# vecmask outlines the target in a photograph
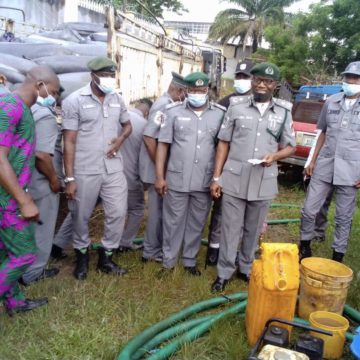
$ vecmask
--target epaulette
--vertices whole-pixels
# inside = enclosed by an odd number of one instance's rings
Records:
[[[229,98],[230,102],[230,105],[235,105],[247,102],[249,98],[248,96],[233,96]]]
[[[227,111],[227,108],[217,103],[213,102],[211,102],[211,106],[217,107],[218,108],[225,112]]]
[[[294,105],[290,102],[282,99],[274,98],[273,99],[276,105],[280,106],[290,111],[291,111],[291,110],[293,106]]]
[[[165,106],[165,110],[168,110],[172,108],[182,104],[184,102],[178,101],[174,102],[173,102]]]

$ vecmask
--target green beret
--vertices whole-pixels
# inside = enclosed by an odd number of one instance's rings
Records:
[[[250,71],[250,73],[254,76],[259,76],[272,79],[278,81],[280,80],[280,71],[278,67],[274,64],[269,62],[264,62],[254,66]]]
[[[188,87],[207,87],[209,82],[209,78],[208,75],[202,72],[195,72],[186,76],[184,79]]]
[[[111,60],[111,59],[104,57],[95,57],[95,58],[89,61],[87,65],[90,71],[95,72],[103,71],[106,72],[115,72],[116,70],[116,63]]]
[[[173,83],[180,86],[186,87],[187,85],[185,81],[184,82],[184,77],[179,74],[175,72],[171,72],[172,76],[172,83]]]

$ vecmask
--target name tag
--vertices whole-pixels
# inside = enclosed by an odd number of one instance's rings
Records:
[[[120,104],[116,103],[109,103],[109,107],[115,108],[119,108],[122,106]]]
[[[95,108],[97,106],[94,104],[85,104],[83,105],[82,106],[83,109]]]
[[[328,114],[339,114],[340,112],[340,110],[328,110]]]
[[[178,117],[176,118],[180,121],[189,121],[192,119],[189,117]]]

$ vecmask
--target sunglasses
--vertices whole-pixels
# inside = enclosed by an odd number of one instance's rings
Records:
[[[260,85],[262,81],[266,86],[270,86],[273,85],[276,81],[272,79],[266,78],[253,77],[253,79],[252,80],[255,85]]]

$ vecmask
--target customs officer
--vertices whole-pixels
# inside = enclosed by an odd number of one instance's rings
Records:
[[[126,270],[118,266],[112,259],[113,250],[119,247],[124,227],[127,208],[127,185],[125,176],[123,172],[123,163],[121,154],[119,150],[123,142],[131,134],[131,125],[129,115],[123,100],[120,95],[115,92],[115,63],[107,58],[97,57],[89,62],[88,66],[91,71],[91,83],[68,96],[63,102],[62,106],[63,110],[64,154],[66,193],[69,199],[69,208],[72,214],[74,247],[76,255],[76,267],[73,275],[78,279],[85,279],[88,271],[88,249],[90,242],[88,225],[90,217],[99,196],[102,200],[105,214],[104,235],[101,246],[98,250],[99,254],[98,269],[103,272],[121,275],[126,274]]]
[[[285,101],[279,100],[272,97],[274,91],[280,78],[280,72],[277,66],[271,63],[261,63],[251,68],[252,80],[252,97],[231,97],[229,108],[218,136],[219,142],[217,149],[215,168],[211,191],[214,198],[219,197],[223,192],[222,205],[222,217],[221,238],[219,260],[217,265],[218,276],[212,286],[212,291],[223,291],[236,268],[235,261],[236,253],[240,242],[239,264],[239,276],[247,282],[250,273],[259,235],[269,207],[271,199],[275,197],[278,191],[277,182],[278,169],[276,161],[291,155],[294,151],[295,141],[294,134],[292,129],[291,104]]]
[[[178,102],[167,106],[165,116],[160,130],[159,141],[156,157],[156,180],[155,187],[159,194],[164,197],[163,204],[163,267],[168,270],[174,267],[183,244],[182,260],[185,270],[195,276],[201,275],[196,265],[196,257],[201,244],[201,236],[208,214],[211,203],[211,198],[209,188],[214,167],[216,140],[226,109],[219,105],[208,101],[208,76],[200,71],[189,75],[184,79],[188,86],[187,99],[184,103]],[[167,171],[164,167],[168,156]]]
[[[302,213],[300,232],[301,237],[300,246],[300,258],[312,256],[310,245],[314,228],[315,217],[323,205],[329,193],[335,188],[336,202],[335,227],[332,259],[341,262],[347,249],[353,214],[355,209],[357,191],[360,186],[360,149],[359,145],[360,135],[360,61],[349,64],[343,73],[343,91],[328,98],[322,109],[317,126],[321,131],[315,148],[313,157],[307,169],[307,175],[311,176],[311,179]]]
[[[182,101],[185,97],[185,91],[186,85],[182,76],[172,71],[173,77],[168,89],[153,105],[150,112],[148,122],[143,135],[144,144],[142,146],[140,154],[140,177],[148,190],[148,215],[144,240],[144,247],[142,261],[146,262],[150,260],[162,262],[162,198],[157,193],[154,186],[155,182],[155,161],[157,145],[157,141],[159,134],[161,124],[164,118],[163,114],[166,106],[177,101]]]

